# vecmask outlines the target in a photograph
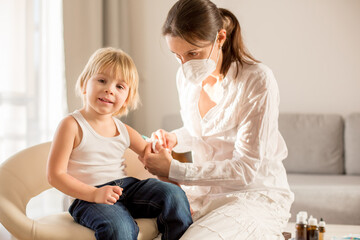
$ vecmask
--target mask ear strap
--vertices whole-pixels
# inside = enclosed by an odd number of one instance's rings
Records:
[[[221,45],[218,51],[218,54],[216,64],[218,62],[221,50],[222,50],[222,46]]]
[[[214,51],[216,41],[218,37],[218,33],[217,32],[212,48],[210,54],[207,60],[211,58],[209,57],[212,55],[213,49]]]

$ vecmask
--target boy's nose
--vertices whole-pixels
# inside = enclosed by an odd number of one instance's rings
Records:
[[[104,91],[108,94],[113,95],[113,91],[111,89],[107,89]]]

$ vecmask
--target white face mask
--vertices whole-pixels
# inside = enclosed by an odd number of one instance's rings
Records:
[[[219,58],[221,48],[219,48],[218,56],[216,62],[210,58],[214,49],[218,34],[217,34],[209,56],[207,59],[196,59],[190,60],[183,64],[182,63],[182,67],[183,73],[186,79],[192,83],[197,85],[207,78],[210,74],[216,70],[217,63]]]

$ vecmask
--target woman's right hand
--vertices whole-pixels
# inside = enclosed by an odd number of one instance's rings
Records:
[[[94,202],[96,203],[100,203],[112,205],[116,203],[119,199],[122,194],[122,188],[118,186],[113,186],[107,185],[96,189],[94,193]]]
[[[169,149],[171,151],[177,144],[177,138],[175,133],[171,133],[166,131],[162,129],[160,129],[150,135],[153,140],[158,140],[161,146],[161,147]]]

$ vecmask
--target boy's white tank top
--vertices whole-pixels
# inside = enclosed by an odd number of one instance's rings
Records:
[[[82,138],[80,143],[71,153],[68,165],[68,174],[89,185],[96,186],[107,182],[126,177],[124,170],[123,157],[125,151],[130,145],[130,139],[125,125],[118,119],[114,117],[113,118],[119,133],[119,135],[114,137],[105,137],[98,134],[85,119],[80,112],[77,110],[70,115],[78,122],[82,130]]]

